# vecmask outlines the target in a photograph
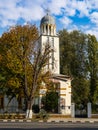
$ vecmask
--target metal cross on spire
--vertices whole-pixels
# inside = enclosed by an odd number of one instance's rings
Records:
[[[51,14],[50,13],[50,11],[48,7],[46,10],[47,15]]]

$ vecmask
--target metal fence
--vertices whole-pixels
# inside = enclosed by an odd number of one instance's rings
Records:
[[[22,109],[17,108],[17,106],[10,106],[8,107],[0,108],[0,113],[24,113],[25,111],[24,107],[20,108]]]

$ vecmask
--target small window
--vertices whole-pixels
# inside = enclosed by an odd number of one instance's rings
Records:
[[[47,43],[49,43],[49,37],[47,37]]]
[[[51,26],[49,26],[49,35],[51,35]]]
[[[52,46],[54,49],[54,38],[52,36]]]

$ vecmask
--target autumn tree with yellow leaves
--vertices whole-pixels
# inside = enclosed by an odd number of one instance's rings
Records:
[[[22,95],[23,95],[26,100],[27,104],[26,118],[32,118],[32,107],[34,100],[35,95],[37,94],[42,83],[43,82],[47,82],[49,79],[50,73],[47,69],[47,71],[44,71],[45,66],[47,65],[50,57],[49,58],[49,54],[53,51],[49,45],[50,44],[46,44],[43,51],[41,49],[36,41],[38,38],[39,37],[38,30],[35,25],[31,25],[27,24],[28,25],[21,26],[19,25],[12,28],[7,32],[6,32],[1,36],[0,41],[0,86],[0,90],[1,90],[3,94],[10,95],[11,98],[15,97],[17,98]]]

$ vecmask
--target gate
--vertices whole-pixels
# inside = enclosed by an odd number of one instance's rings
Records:
[[[87,105],[79,104],[75,104],[75,117],[80,118],[87,118]]]

